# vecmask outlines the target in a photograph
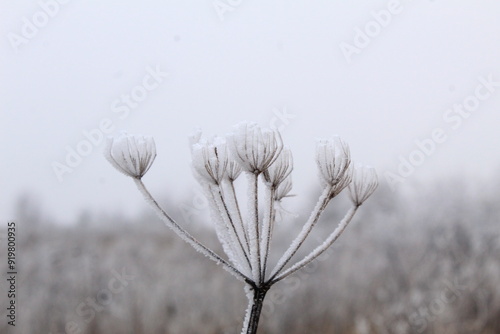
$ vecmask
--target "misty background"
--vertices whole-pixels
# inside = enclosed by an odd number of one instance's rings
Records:
[[[327,256],[290,284],[284,282],[264,310],[261,333],[495,333],[499,331],[500,295],[497,288],[500,275],[499,201],[500,85],[500,3],[492,0],[479,2],[442,0],[408,1],[257,1],[238,0],[172,1],[24,1],[0,2],[0,95],[1,183],[0,218],[4,228],[9,220],[17,222],[21,254],[19,333],[64,333],[67,322],[76,320],[83,333],[238,333],[246,301],[240,284],[182,243],[150,212],[133,183],[110,166],[103,155],[104,138],[124,132],[154,136],[159,155],[143,180],[156,198],[184,226],[219,251],[200,190],[191,172],[187,135],[200,126],[206,136],[228,133],[233,125],[244,120],[279,129],[294,156],[293,195],[282,205],[299,216],[283,221],[276,234],[276,248],[284,250],[310,212],[320,190],[315,160],[315,139],[339,135],[349,143],[354,161],[376,167],[381,185]],[[322,219],[308,249],[325,234],[346,210],[341,198]],[[134,277],[124,291],[104,298],[98,294],[122,267]],[[103,303],[93,318],[75,311],[89,296]],[[9,333],[2,319],[0,332]]]
[[[315,139],[339,134],[350,144],[354,161],[374,165],[385,183],[384,172],[397,172],[401,157],[406,158],[417,148],[414,141],[430,138],[433,129],[441,126],[449,137],[399,186],[411,188],[425,180],[454,177],[486,180],[494,175],[500,165],[495,145],[499,142],[498,121],[499,93],[494,91],[456,130],[442,120],[445,112],[474,92],[482,76],[500,80],[499,3],[486,0],[479,5],[466,1],[400,1],[398,14],[391,15],[389,24],[348,60],[340,47],[343,42],[353,45],[357,32],[374,20],[373,12],[387,11],[389,1],[367,1],[355,4],[336,2],[234,1],[235,5],[218,15],[218,2],[124,1],[68,1],[24,44],[11,34],[22,37],[23,17],[29,20],[43,9],[34,1],[2,2],[0,26],[2,52],[0,94],[2,113],[1,131],[3,163],[1,167],[3,196],[0,202],[2,220],[14,219],[15,201],[28,191],[42,203],[44,212],[60,223],[68,223],[84,210],[132,215],[144,205],[132,184],[112,169],[102,156],[103,143],[92,145],[91,152],[69,173],[64,173],[61,182],[54,171],[53,162],[64,164],[69,148],[75,149],[85,138],[83,132],[98,128],[103,119],[111,119],[113,131],[105,135],[116,135],[123,131],[155,136],[159,156],[145,180],[155,194],[164,193],[180,200],[191,195],[196,185],[191,174],[187,135],[197,126],[207,134],[225,134],[236,123],[246,119],[269,127],[276,115],[286,113],[294,116],[272,124],[282,127],[283,137],[295,156],[295,192],[303,195],[318,185],[314,160]],[[122,94],[130,95],[134,88],[141,85],[149,67],[169,74],[124,116],[124,112],[114,112],[113,104],[123,107]]]

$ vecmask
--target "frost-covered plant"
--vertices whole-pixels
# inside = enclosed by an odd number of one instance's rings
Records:
[[[301,269],[322,254],[342,233],[364,201],[373,193],[379,183],[374,168],[362,166],[353,167],[347,143],[337,137],[318,141],[316,159],[324,189],[316,205],[301,231],[271,270],[269,266],[270,243],[281,201],[288,196],[291,189],[292,153],[283,144],[280,132],[261,128],[257,124],[244,122],[237,125],[227,136],[204,139],[199,131],[191,136],[192,165],[195,176],[203,188],[210,205],[213,223],[227,259],[217,254],[198,241],[165,212],[145,187],[142,178],[154,161],[156,154],[154,141],[152,137],[123,135],[116,139],[108,139],[106,157],[115,168],[132,178],[145,198],[165,223],[169,227],[194,248],[219,264],[246,284],[245,288],[249,302],[241,333],[256,333],[264,299],[271,286]],[[333,232],[325,238],[324,242],[302,259],[291,265],[287,266],[308,236],[331,200],[348,187],[352,206]],[[243,173],[247,176],[248,182],[248,202],[246,215],[242,213],[233,182]]]

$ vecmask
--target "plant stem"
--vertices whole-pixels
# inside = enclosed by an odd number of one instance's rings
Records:
[[[253,281],[259,284],[261,281],[261,273],[260,240],[261,240],[259,223],[258,200],[258,181],[259,173],[248,173],[249,181],[249,195],[248,199],[249,221],[248,227],[250,247],[250,256]]]
[[[244,238],[245,244],[245,252],[250,255],[250,246],[249,241],[248,232],[244,223],[239,206],[238,201],[235,190],[233,180],[229,180],[229,188],[228,195],[231,199],[230,203],[234,206],[231,210],[232,210],[237,213],[235,219],[239,225],[242,229],[242,233]]]
[[[213,189],[216,206],[219,208],[219,214],[222,218],[223,222],[224,221],[229,232],[229,239],[232,240],[231,244],[234,248],[233,250],[240,259],[238,262],[248,264],[248,269],[251,273],[251,264],[241,238],[242,231],[238,231],[223,195],[221,186],[219,185],[218,187]],[[234,242],[237,242],[237,246],[233,245]],[[243,229],[243,226],[240,227]]]
[[[263,259],[261,279],[261,282],[265,281],[266,272],[268,259],[270,250],[270,241],[271,241],[274,224],[275,214],[274,216],[275,210],[274,211],[275,199],[274,200],[275,193],[275,187],[271,186],[265,191],[268,191],[268,198],[265,200],[269,201],[268,211],[264,218],[262,231],[261,254],[261,258]]]
[[[331,196],[333,189],[330,185],[323,190],[323,191],[319,199],[308,220],[303,227],[299,234],[294,240],[286,252],[284,253],[271,273],[269,281],[273,281],[274,279],[281,271],[296,253],[310,233],[328,204],[332,198]]]
[[[247,319],[248,323],[244,324],[244,330],[246,327],[246,334],[256,334],[258,327],[265,296],[268,290],[269,290],[269,286],[262,287],[254,287],[253,290],[254,291],[253,300],[248,301],[251,303],[251,311],[250,315]]]

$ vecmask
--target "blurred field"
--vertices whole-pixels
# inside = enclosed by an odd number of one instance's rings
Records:
[[[416,195],[401,196],[382,188],[377,191],[332,249],[318,261],[293,277],[275,286],[268,295],[259,333],[311,334],[316,333],[349,334],[424,333],[489,334],[500,333],[500,191],[476,191],[455,185],[442,185],[437,189],[423,189]],[[14,331],[7,327],[3,311],[0,333],[80,333],[84,334],[119,333],[142,334],[239,333],[246,302],[241,283],[180,241],[155,217],[146,214],[136,221],[123,221],[115,217],[101,218],[88,216],[70,227],[58,227],[42,221],[31,210],[18,220],[19,292],[18,323]],[[345,204],[340,200],[323,218],[308,245],[309,249],[331,230]],[[294,222],[281,222],[272,249],[278,253],[297,232],[302,216]],[[203,241],[220,251],[212,231],[192,223],[188,228]],[[6,272],[5,248],[2,244],[0,252],[2,274]],[[6,298],[2,295],[0,308],[6,310]],[[312,205],[306,202],[304,211]]]

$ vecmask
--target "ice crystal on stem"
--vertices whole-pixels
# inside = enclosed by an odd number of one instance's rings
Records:
[[[279,131],[262,128],[254,123],[243,122],[235,126],[232,132],[225,137],[203,138],[200,129],[190,136],[193,172],[203,188],[210,205],[211,218],[227,260],[198,241],[164,211],[146,188],[141,179],[150,168],[156,155],[155,143],[151,137],[123,135],[116,139],[109,139],[105,154],[110,163],[122,173],[133,178],[138,188],[148,202],[168,227],[189,244],[246,283],[245,289],[249,302],[241,333],[256,334],[265,295],[273,284],[286,278],[302,268],[319,256],[334,243],[346,228],[363,202],[373,193],[378,184],[376,172],[372,167],[352,167],[351,156],[348,145],[341,138],[322,139],[317,142],[316,159],[323,190],[309,217],[291,244],[284,252],[271,271],[267,272],[275,223],[282,215],[281,202],[288,197],[292,187],[291,174],[293,167],[292,153],[284,146]],[[307,238],[331,200],[342,192],[347,186],[353,204],[344,217],[326,238],[307,255],[295,263],[289,264]],[[248,211],[246,215],[241,212],[234,182],[243,171],[248,176]]]

